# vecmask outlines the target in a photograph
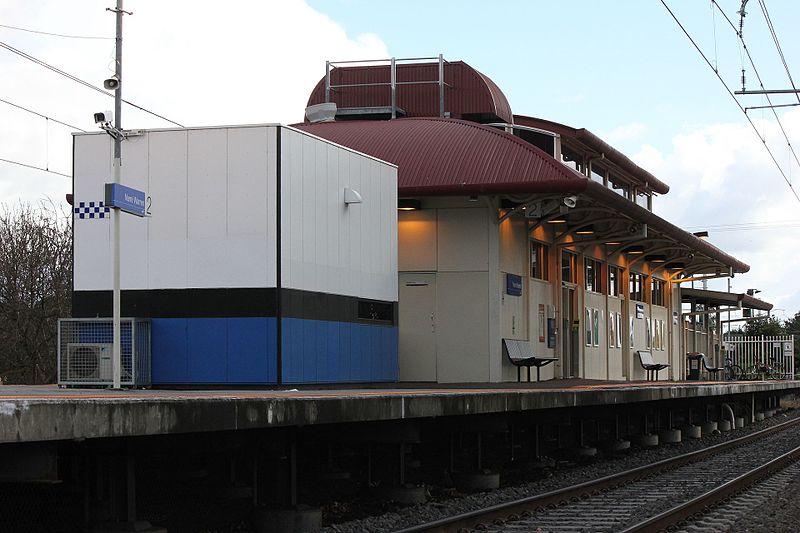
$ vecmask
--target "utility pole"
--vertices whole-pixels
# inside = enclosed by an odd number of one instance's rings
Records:
[[[113,389],[121,389],[121,301],[120,278],[120,219],[123,213],[119,210],[112,210],[113,230],[113,272],[112,276],[113,292],[113,335],[112,358]],[[115,90],[115,102],[114,117],[117,133],[114,137],[113,175],[113,183],[120,184],[121,178],[121,159],[122,123],[121,119],[122,63],[122,44],[123,8],[123,0],[116,0],[116,9],[106,8],[116,13],[116,49],[115,76],[117,80],[117,86]]]

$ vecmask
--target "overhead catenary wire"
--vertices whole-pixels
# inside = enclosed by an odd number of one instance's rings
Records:
[[[55,33],[35,30],[26,28],[3,24],[0,24],[0,27],[13,30],[48,36],[75,39],[98,40],[114,40],[114,37],[91,36],[75,35]]]
[[[34,63],[71,80],[90,89],[110,97],[114,97],[114,94],[64,71],[22,51],[0,40],[0,47],[9,51]],[[179,123],[122,98],[124,103],[151,115],[182,128],[186,127]]]
[[[4,103],[8,105],[27,112],[45,119],[80,131],[86,133],[87,131],[77,126],[58,120],[43,114],[27,108],[4,99],[0,98],[0,102]]]
[[[708,58],[677,17],[667,4],[665,0],[660,0],[662,4],[701,56],[706,63],[712,70],[723,85],[730,96],[742,112],[758,136],[773,162],[790,189],[795,198],[800,202],[800,197],[774,155],[756,126],[743,107],[736,98],[734,94],[722,78],[718,71],[715,70]]]
[[[59,175],[64,177],[71,178],[71,175],[55,171],[45,168],[39,167],[13,160],[2,158],[0,158],[0,162],[3,162],[20,166],[27,168],[49,173]]]
[[[762,90],[766,90],[765,89],[762,79],[743,37],[742,31],[738,31],[732,21],[727,16],[719,5],[716,0],[711,0],[712,2],[723,15],[736,34],[748,58],[750,64]],[[775,109],[777,106],[773,104],[769,94],[766,92],[765,97],[769,105],[765,106],[756,106],[757,109],[771,109],[781,132],[796,163],[800,166],[800,159],[794,149],[786,131]],[[764,135],[759,134],[764,142]],[[745,115],[747,112],[747,108],[744,108]],[[800,102],[800,95],[797,100]]]
[[[759,0],[759,4],[760,6],[769,30],[785,70],[791,85],[794,90],[797,90],[790,72],[788,65],[773,24],[764,0]],[[795,96],[800,104],[800,94],[795,93]]]

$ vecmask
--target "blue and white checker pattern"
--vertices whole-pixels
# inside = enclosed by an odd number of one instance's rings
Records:
[[[74,208],[74,213],[81,219],[87,218],[92,219],[98,219],[109,218],[110,207],[104,207],[104,202],[100,201],[101,202],[79,202],[78,206]]]

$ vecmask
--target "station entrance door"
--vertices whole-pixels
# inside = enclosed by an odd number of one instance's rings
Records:
[[[571,286],[563,285],[561,297],[561,312],[562,322],[561,326],[563,377],[579,377],[580,368],[579,363],[580,346],[578,337],[579,333],[577,329],[573,327],[577,319],[576,310],[576,292],[575,287]]]

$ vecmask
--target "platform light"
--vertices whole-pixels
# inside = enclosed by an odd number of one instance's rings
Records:
[[[670,270],[681,270],[685,268],[685,263],[681,262],[670,262],[665,265],[664,268]]]
[[[708,240],[709,238],[709,232],[707,231],[700,231],[698,232],[694,232],[693,235],[701,239],[702,240]]]
[[[666,261],[666,256],[662,254],[657,254],[655,255],[649,255],[645,256],[645,260],[652,263],[665,263]]]
[[[632,255],[639,255],[644,253],[644,247],[639,245],[635,245],[629,247],[624,250],[624,253]]]
[[[398,200],[398,210],[405,211],[410,211],[417,210],[421,209],[421,201],[417,199],[406,199],[402,198]]]
[[[552,224],[558,224],[565,223],[568,221],[565,219],[561,218],[557,218],[555,219],[551,219],[547,221],[547,223]]]
[[[593,225],[587,225],[576,231],[575,232],[576,235],[592,235],[594,234],[594,230]]]
[[[620,241],[610,241],[603,244],[608,245],[620,245],[623,243]]]

